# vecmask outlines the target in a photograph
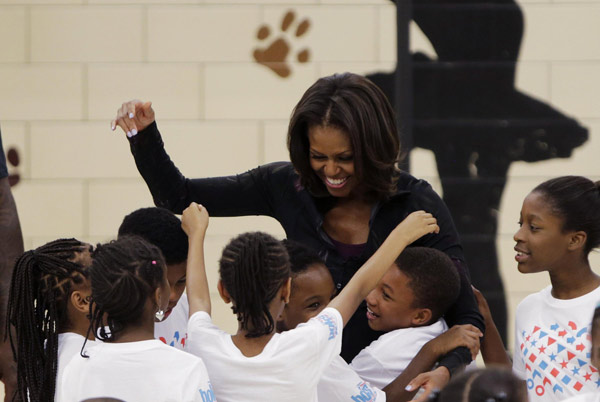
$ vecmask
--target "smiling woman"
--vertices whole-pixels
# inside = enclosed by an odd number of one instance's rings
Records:
[[[380,89],[367,79],[356,74],[344,73],[321,78],[308,89],[294,109],[290,122],[287,140],[291,162],[278,162],[260,166],[243,174],[227,177],[188,179],[181,174],[165,151],[150,102],[132,101],[124,103],[111,124],[112,128],[121,127],[127,135],[138,169],[146,182],[157,205],[181,213],[192,201],[201,203],[213,217],[222,216],[266,215],[278,219],[289,239],[296,240],[317,252],[331,272],[336,289],[342,289],[354,274],[375,252],[394,228],[413,211],[424,210],[434,215],[440,227],[440,233],[426,235],[412,244],[441,250],[452,258],[461,276],[461,294],[447,315],[448,324],[472,324],[483,330],[483,321],[478,311],[470,286],[462,249],[453,221],[445,205],[429,184],[398,169],[400,147],[393,109]],[[367,325],[366,310],[363,304],[344,329],[342,356],[348,361],[379,335]],[[465,348],[453,352],[441,362],[443,370],[451,370],[472,360],[469,351]]]

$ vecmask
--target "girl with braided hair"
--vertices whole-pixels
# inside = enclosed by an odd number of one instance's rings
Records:
[[[17,364],[17,391],[15,396],[24,401],[53,401],[66,363],[82,349],[89,324],[88,316],[90,288],[87,269],[91,263],[90,253],[92,246],[74,239],[59,239],[22,254],[16,262],[11,281],[7,312],[7,332]]]
[[[182,225],[189,238],[189,248],[186,280],[190,317],[188,324],[188,351],[202,357],[210,371],[216,397],[220,402],[296,401],[309,402],[317,400],[317,384],[324,370],[340,352],[343,328],[360,304],[377,283],[404,248],[425,234],[439,232],[437,221],[431,214],[421,211],[412,212],[390,234],[379,249],[354,275],[347,285],[317,316],[289,331],[276,333],[275,319],[280,316],[290,298],[291,279],[289,258],[283,243],[265,233],[257,232],[241,234],[230,241],[223,251],[219,266],[218,291],[225,302],[231,304],[238,321],[238,332],[232,336],[222,331],[212,323],[210,296],[204,266],[203,243],[208,221],[208,214],[205,208],[193,202],[183,213]]]
[[[215,401],[205,366],[200,358],[168,346],[154,338],[154,325],[156,317],[160,320],[168,306],[170,289],[167,277],[165,261],[159,249],[139,237],[126,236],[98,247],[94,252],[94,259],[89,271],[92,292],[90,309],[91,317],[88,331],[104,342],[98,342],[84,354],[77,356],[70,361],[64,372],[59,400],[66,402],[72,401],[77,402],[92,398],[115,398],[130,402],[141,401]]]

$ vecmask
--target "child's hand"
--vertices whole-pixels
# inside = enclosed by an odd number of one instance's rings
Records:
[[[435,218],[431,214],[421,210],[422,211],[415,211],[408,215],[395,229],[398,230],[403,234],[407,242],[407,245],[412,243],[426,234],[433,233],[439,233],[440,229]]]
[[[111,130],[114,131],[117,126],[121,127],[128,137],[132,137],[155,121],[155,114],[151,106],[152,102],[142,102],[138,100],[133,100],[122,104],[121,108],[118,109],[115,119],[111,121]]]
[[[475,360],[479,352],[480,346],[480,337],[482,337],[481,331],[476,327],[469,324],[463,325],[456,325],[437,337],[428,342],[427,346],[432,349],[437,356],[442,356],[455,349],[462,346],[467,347],[471,353],[472,359]]]
[[[189,238],[190,238],[197,234],[204,235],[208,226],[209,218],[208,211],[201,205],[193,202],[183,211],[182,218],[182,228]]]
[[[419,388],[423,388],[425,391],[412,401],[410,402],[423,402],[427,401],[430,394],[435,390],[439,391],[444,388],[450,379],[450,374],[447,368],[443,366],[441,366],[429,372],[422,373],[410,381],[405,390],[411,392]]]

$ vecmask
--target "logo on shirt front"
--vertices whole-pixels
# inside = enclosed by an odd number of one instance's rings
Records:
[[[209,380],[209,387],[206,391],[201,389],[199,390],[202,400],[202,402],[212,402],[216,401],[216,398],[213,390],[212,385]]]
[[[328,340],[334,339],[337,335],[338,333],[338,329],[336,324],[330,316],[326,315],[320,315],[316,317],[318,321],[319,321],[328,326],[329,330],[329,335]]]
[[[535,325],[530,332],[524,331],[521,334],[523,338],[520,348],[526,371],[528,389],[540,397],[547,393],[562,397],[580,392],[584,387],[589,390],[600,390],[600,377],[598,371],[591,364],[591,336],[587,327],[580,328],[571,320],[565,328],[556,323],[545,329]]]
[[[353,395],[350,399],[354,402],[376,402],[376,393],[370,388],[369,384],[365,382],[360,382],[357,386],[359,392],[357,395]]]

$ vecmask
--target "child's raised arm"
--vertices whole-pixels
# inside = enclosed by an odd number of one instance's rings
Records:
[[[415,211],[406,217],[389,235],[380,247],[354,275],[349,282],[335,298],[329,303],[328,307],[333,307],[339,311],[345,325],[369,292],[373,289],[401,252],[410,244],[424,235],[430,233],[439,233],[439,227],[435,218],[430,214],[423,211]]]
[[[204,240],[209,218],[208,211],[201,205],[193,202],[183,211],[182,220],[182,227],[188,237],[189,246],[186,270],[186,287],[189,304],[189,317],[199,311],[204,311],[211,315],[211,308],[210,295],[205,268],[204,255]]]

